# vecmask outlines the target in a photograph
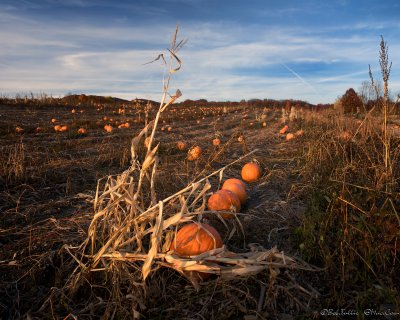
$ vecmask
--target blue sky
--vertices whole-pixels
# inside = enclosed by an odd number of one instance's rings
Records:
[[[337,0],[327,1],[311,0],[297,1],[246,0],[241,1],[193,0],[109,1],[103,0],[0,0],[0,95],[48,93],[54,96],[63,96],[69,93],[108,95],[129,99],[140,98],[161,100],[163,68],[159,62],[143,65],[167,49],[177,23],[180,27],[180,38],[187,38],[188,42],[178,53],[183,63],[182,68],[172,79],[171,92],[178,88],[183,92],[182,100],[202,98],[219,101],[259,98],[284,99],[299,99],[314,103],[330,103],[351,87],[358,90],[362,82],[368,80],[369,63],[377,80],[380,76],[378,56],[380,38],[382,34],[389,46],[389,58],[393,63],[390,84],[391,93],[397,94],[400,90],[400,4],[397,0],[363,1]]]

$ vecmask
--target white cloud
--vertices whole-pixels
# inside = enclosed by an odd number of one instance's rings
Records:
[[[255,98],[301,99],[313,102],[331,102],[349,87],[358,87],[363,79],[368,80],[368,64],[377,65],[379,43],[369,34],[364,33],[333,37],[324,36],[321,29],[314,32],[301,28],[279,27],[264,28],[256,25],[244,26],[219,22],[190,24],[182,26],[180,34],[190,40],[178,55],[183,61],[182,70],[174,76],[172,84],[183,91],[183,99],[236,100]],[[160,51],[167,48],[175,26],[159,24],[127,27],[117,26],[97,26],[79,23],[71,25],[66,21],[49,26],[44,22],[21,18],[15,13],[0,13],[0,40],[2,44],[0,55],[0,94],[37,91],[60,95],[73,91],[112,95],[130,99],[140,97],[158,100],[161,94],[163,69],[159,61],[149,65],[142,65],[155,58]],[[313,66],[324,64],[331,67],[311,75],[297,70],[290,64]],[[400,51],[400,46],[393,44],[389,53]],[[333,67],[347,65],[346,69],[336,71]],[[289,72],[282,64],[287,65],[294,72]],[[86,1],[77,0],[82,6]]]

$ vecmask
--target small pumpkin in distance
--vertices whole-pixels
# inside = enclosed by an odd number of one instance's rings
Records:
[[[213,147],[214,146],[219,146],[221,142],[222,141],[218,138],[216,138],[212,140]]]
[[[181,141],[179,141],[176,143],[177,149],[182,151],[186,149],[186,147],[187,147],[185,142]]]
[[[188,155],[187,159],[190,161],[193,161],[197,159],[201,156],[202,152],[202,150],[200,146],[195,146],[188,151]]]
[[[289,129],[288,125],[286,125],[278,132],[281,134],[285,134],[288,130]]]
[[[19,134],[24,133],[24,129],[22,127],[18,126],[15,128],[15,132]]]
[[[252,162],[250,163],[246,163],[243,167],[241,173],[242,179],[247,182],[254,182],[258,180],[261,176],[262,170],[261,172],[261,167],[256,163]]]
[[[289,141],[295,139],[295,135],[292,133],[288,133],[286,136],[286,141]]]
[[[104,129],[107,133],[112,133],[113,129],[114,128],[110,125],[106,125],[105,124]]]

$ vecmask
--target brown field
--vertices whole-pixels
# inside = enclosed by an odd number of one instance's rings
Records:
[[[121,104],[90,106],[18,104],[0,104],[0,218],[0,317],[4,319],[78,319],[115,318],[174,319],[286,319],[320,317],[320,311],[327,308],[363,311],[367,309],[395,311],[399,306],[399,217],[397,212],[398,196],[398,143],[396,117],[391,118],[391,170],[390,190],[386,189],[389,179],[383,175],[379,116],[370,114],[357,117],[339,115],[330,110],[315,112],[308,111],[299,119],[288,122],[290,134],[303,128],[305,134],[288,142],[279,130],[283,127],[280,110],[271,108],[253,108],[246,106],[190,108],[172,105],[162,114],[155,135],[156,142],[160,142],[154,188],[145,185],[141,196],[145,207],[149,207],[150,191],[155,190],[157,202],[164,199],[236,160],[245,157],[209,179],[212,188],[205,193],[206,198],[219,188],[222,180],[233,177],[239,178],[242,165],[255,159],[264,171],[258,181],[247,184],[248,200],[235,219],[221,221],[217,213],[208,211],[203,206],[200,218],[205,219],[221,233],[225,245],[232,252],[240,253],[275,248],[297,262],[294,266],[269,267],[253,275],[228,279],[215,275],[201,282],[196,289],[187,278],[167,266],[165,262],[158,263],[144,282],[141,276],[142,261],[128,262],[101,262],[106,271],[84,273],[84,283],[71,290],[71,274],[77,275],[77,247],[85,240],[95,211],[93,207],[98,180],[109,175],[119,175],[130,166],[132,140],[156,114],[158,106],[154,105],[147,113],[145,104],[126,105],[125,114],[119,114]],[[187,161],[187,149],[198,144],[204,151],[197,161]],[[115,269],[120,274],[131,274],[131,279],[118,279],[118,295],[113,290]],[[143,137],[136,151],[141,162],[146,153]],[[66,132],[56,132],[53,127],[58,124],[69,126]],[[182,151],[175,146],[178,141],[186,141],[187,148]],[[114,127],[110,134],[103,129],[106,123]],[[214,137],[222,140],[219,146],[212,145]],[[117,128],[118,124],[127,122],[130,128]],[[78,128],[86,128],[86,134],[78,134]],[[23,133],[16,133],[17,125],[24,129]],[[340,135],[348,131],[349,137]]]

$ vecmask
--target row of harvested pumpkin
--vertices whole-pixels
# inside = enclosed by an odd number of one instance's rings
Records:
[[[222,186],[222,188],[210,196],[208,200],[208,209],[215,211],[227,211],[240,212],[241,206],[245,204],[248,198],[246,190],[246,185],[244,181],[249,182],[255,182],[260,178],[261,174],[261,170],[260,166],[256,163],[248,163],[243,166],[241,174],[243,180],[235,178],[231,178],[226,180]],[[233,215],[228,213],[224,213],[220,215],[226,219],[233,218]]]
[[[207,251],[222,247],[223,243],[222,238],[218,231],[212,226],[208,224],[195,222],[191,222],[181,227],[176,234],[169,250],[182,257],[186,258],[198,255]],[[248,198],[245,181],[250,183],[258,180],[261,176],[261,167],[256,163],[248,163],[243,166],[241,173],[242,179],[232,178],[226,180],[221,189],[211,195],[208,200],[208,209],[214,211],[228,211],[239,212],[242,205],[246,202]],[[196,273],[198,280],[204,280],[209,276],[204,273]],[[221,216],[226,219],[230,219],[234,216],[230,213],[222,213]]]

